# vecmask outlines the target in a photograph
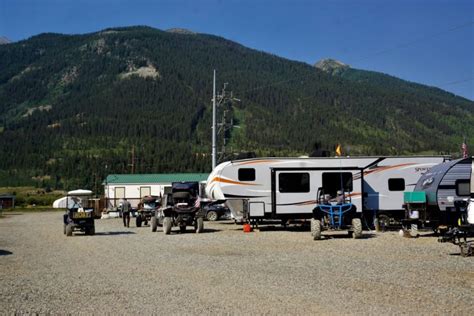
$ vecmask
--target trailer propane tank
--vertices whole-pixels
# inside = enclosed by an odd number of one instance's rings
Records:
[[[474,199],[471,198],[467,208],[467,220],[469,224],[474,224]]]

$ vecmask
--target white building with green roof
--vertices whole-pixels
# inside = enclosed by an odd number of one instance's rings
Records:
[[[131,203],[132,207],[137,207],[142,197],[149,195],[163,196],[166,192],[166,188],[170,188],[173,182],[192,181],[196,181],[205,184],[209,174],[205,173],[166,173],[162,174],[112,174],[107,176],[103,183],[104,187],[104,195],[108,202],[108,208],[116,207],[121,199],[125,198]]]

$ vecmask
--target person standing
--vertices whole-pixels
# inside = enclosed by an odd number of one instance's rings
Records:
[[[122,215],[124,227],[129,227],[130,219],[131,204],[130,203],[126,198],[124,198],[122,204]]]

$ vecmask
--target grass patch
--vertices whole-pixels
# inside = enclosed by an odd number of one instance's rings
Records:
[[[55,191],[47,192],[46,190],[28,186],[26,187],[0,187],[0,195],[15,195],[15,206],[14,211],[19,211],[20,209],[26,211],[31,211],[32,208],[37,211],[48,210],[52,210],[52,204],[55,200],[60,198],[66,195],[66,192],[62,191]]]

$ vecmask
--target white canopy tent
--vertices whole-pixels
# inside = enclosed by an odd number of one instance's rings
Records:
[[[89,195],[93,195],[93,192],[89,190],[79,189],[71,191],[68,192],[68,196],[80,196]]]

